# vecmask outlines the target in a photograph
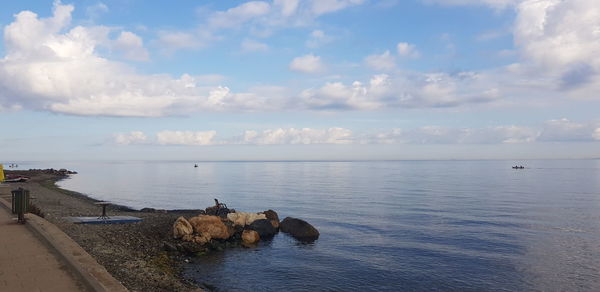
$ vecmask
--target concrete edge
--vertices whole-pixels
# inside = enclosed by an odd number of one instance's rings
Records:
[[[88,287],[95,291],[101,292],[110,291],[129,291],[118,281],[101,265],[89,254],[71,238],[56,226],[48,221],[40,217],[33,214],[24,214],[27,221],[26,226],[46,241],[57,253],[82,279]],[[10,203],[1,197],[0,202],[10,211],[12,207]]]

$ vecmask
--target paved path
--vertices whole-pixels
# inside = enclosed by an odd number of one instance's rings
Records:
[[[10,212],[0,203],[0,291],[85,291],[86,289],[82,282],[69,270],[68,266],[57,257],[51,249],[24,225],[17,223]]]

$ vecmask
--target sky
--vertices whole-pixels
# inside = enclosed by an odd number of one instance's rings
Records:
[[[294,0],[252,1],[69,1],[1,1],[0,6],[0,125],[0,161],[97,160],[306,160],[600,158],[600,6],[596,0]]]

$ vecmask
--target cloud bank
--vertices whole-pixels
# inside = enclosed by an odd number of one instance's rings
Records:
[[[218,145],[299,145],[322,144],[466,144],[511,144],[545,142],[600,142],[600,121],[582,122],[574,122],[563,118],[547,121],[537,127],[518,126],[514,125],[479,128],[457,128],[441,126],[426,126],[410,129],[403,129],[397,128],[379,132],[369,133],[355,133],[350,129],[335,127],[322,129],[304,128],[285,128],[269,129],[261,131],[249,130],[240,135],[227,138],[217,138],[217,131],[163,131],[156,133],[156,139],[151,143],[162,145],[180,145],[195,146]],[[114,142],[121,145],[140,144],[148,144],[149,140],[144,132],[135,131],[128,133],[114,134]]]

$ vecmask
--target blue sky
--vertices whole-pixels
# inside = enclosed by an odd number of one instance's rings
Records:
[[[0,161],[21,160],[144,159],[219,160],[368,159],[466,159],[581,158],[600,157],[600,9],[594,0],[285,0],[263,1],[177,1],[167,4],[157,1],[5,1],[0,4],[0,24],[4,31],[0,47],[0,122],[4,126],[0,136]]]

